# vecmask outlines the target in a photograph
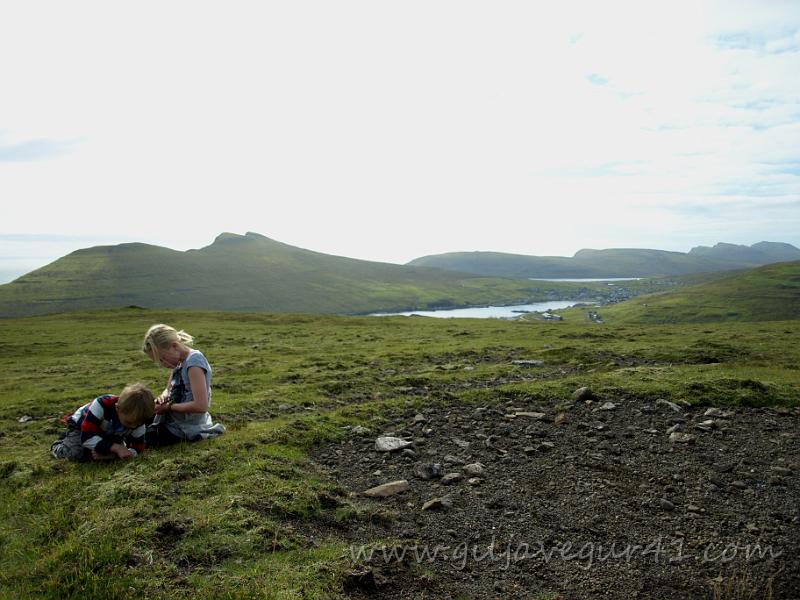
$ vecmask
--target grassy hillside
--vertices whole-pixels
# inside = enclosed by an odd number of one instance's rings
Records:
[[[572,257],[541,257],[491,252],[459,252],[428,256],[415,259],[408,265],[435,267],[492,276],[555,278],[642,277],[665,275],[677,275],[751,267],[779,261],[800,258],[800,250],[791,245],[762,242],[751,247],[718,244],[713,248],[698,247],[687,253],[645,249],[631,249],[581,250]]]
[[[360,313],[433,307],[523,302],[548,299],[546,291],[574,291],[574,286],[480,277],[470,274],[373,262],[328,255],[290,246],[253,233],[245,235],[222,234],[208,247],[184,252],[138,243],[92,248],[77,251],[0,288],[0,316],[15,316],[134,305],[145,307],[204,309],[215,310],[332,313]]]
[[[778,263],[738,273],[712,281],[688,286],[669,292],[638,297],[633,300],[603,309],[603,316],[609,319],[630,320],[655,323],[686,322],[702,322],[728,320],[753,321],[768,321],[800,318],[800,261]]]
[[[623,398],[652,403],[657,397],[702,404],[797,405],[800,321],[754,323],[726,322],[703,325],[593,324],[580,319],[561,323],[250,314],[121,309],[115,310],[0,320],[0,457],[0,586],[8,597],[159,598],[343,598],[343,579],[355,568],[348,550],[348,531],[368,531],[373,520],[393,518],[377,503],[351,497],[310,459],[311,448],[346,437],[345,425],[361,424],[374,433],[384,431],[387,416],[439,402],[532,403],[549,412],[566,403],[577,386],[590,385],[604,401]],[[145,329],[154,322],[168,322],[193,334],[215,369],[212,414],[229,428],[220,439],[148,452],[130,463],[82,465],[55,461],[47,453],[60,428],[55,419],[99,393],[115,391],[137,379],[159,388],[167,375],[137,350]],[[543,359],[545,366],[533,370],[512,363],[518,359]]]

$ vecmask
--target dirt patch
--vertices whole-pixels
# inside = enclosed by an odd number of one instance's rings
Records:
[[[539,598],[714,598],[797,598],[800,586],[800,411],[739,408],[705,416],[706,408],[679,407],[629,399],[604,398],[574,405],[562,414],[543,406],[506,403],[495,407],[446,403],[397,416],[390,431],[372,431],[319,450],[313,457],[340,486],[355,493],[395,480],[408,480],[410,490],[378,500],[353,495],[349,501],[361,509],[392,515],[387,519],[339,523],[339,534],[353,541],[354,570],[345,587],[349,594],[404,598]],[[410,450],[376,452],[374,439],[386,433],[415,442]],[[374,542],[389,539],[393,544],[384,548]]]

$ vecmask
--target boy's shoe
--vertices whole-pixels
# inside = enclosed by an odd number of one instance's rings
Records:
[[[62,438],[53,442],[50,449],[51,455],[55,458],[61,459],[65,458],[69,458],[67,449],[64,444]]]

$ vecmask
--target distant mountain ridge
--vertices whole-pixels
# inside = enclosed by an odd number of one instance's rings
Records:
[[[0,287],[0,317],[5,317],[134,305],[150,308],[181,308],[209,310],[332,313],[356,313],[481,304],[525,302],[535,295],[536,282],[503,280],[442,270],[360,260],[324,254],[282,243],[249,231],[246,235],[222,233],[209,246],[184,252],[142,243],[128,243],[112,246],[99,246],[76,251]]]
[[[644,277],[664,275],[676,275],[757,267],[777,262],[800,260],[800,250],[791,244],[771,242],[761,242],[749,246],[719,243],[712,247],[700,246],[693,248],[687,253],[648,249],[581,249],[572,257],[535,256],[493,252],[457,252],[426,256],[412,260],[406,265],[434,267],[489,276],[539,278],[563,278]]]

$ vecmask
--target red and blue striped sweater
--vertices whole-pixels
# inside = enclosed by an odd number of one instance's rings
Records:
[[[81,430],[81,442],[84,447],[102,454],[107,454],[111,452],[111,446],[115,443],[126,443],[127,447],[140,453],[144,450],[146,426],[143,424],[134,429],[127,429],[120,423],[116,408],[119,397],[114,395],[105,394],[98,397],[94,400],[76,410],[67,420]]]

